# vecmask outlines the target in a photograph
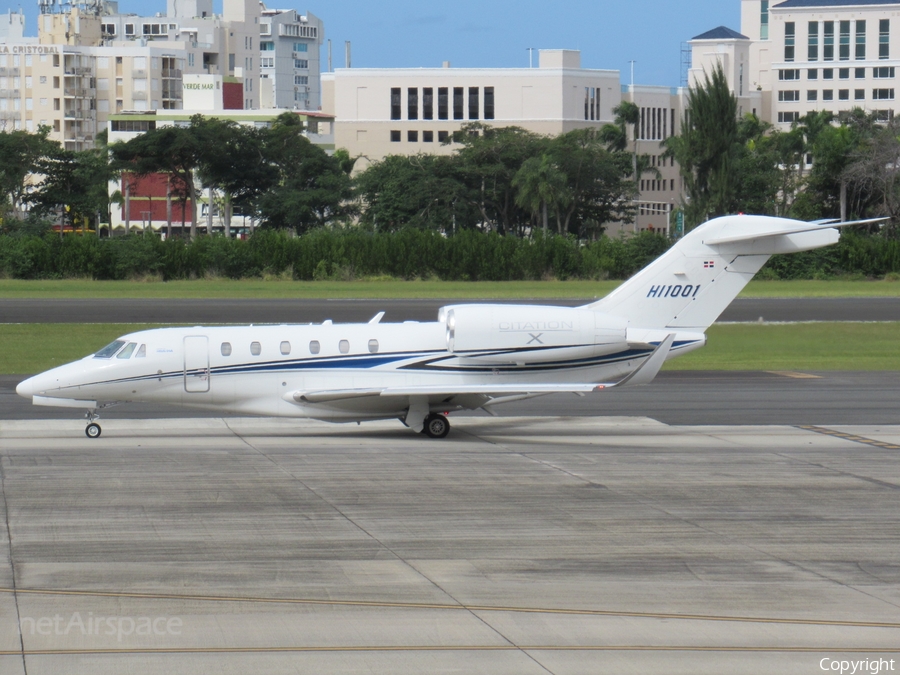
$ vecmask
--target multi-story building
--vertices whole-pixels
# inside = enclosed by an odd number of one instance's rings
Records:
[[[7,41],[16,41],[21,42],[24,37],[25,18],[23,12],[14,12],[9,9],[6,15],[0,15],[0,42]]]
[[[357,170],[388,155],[451,154],[455,146],[442,144],[465,124],[478,121],[492,126],[518,126],[542,135],[556,135],[581,128],[598,128],[615,120],[613,109],[626,99],[642,108],[638,130],[638,151],[650,155],[652,164],[659,169],[661,177],[643,181],[637,223],[627,229],[666,229],[669,211],[679,202],[680,186],[676,168],[662,162],[660,142],[677,131],[681,113],[678,93],[667,87],[621,87],[619,71],[582,68],[578,50],[540,50],[538,68],[455,69],[450,67],[410,69],[340,69],[322,75],[323,111],[335,114],[335,144],[358,157]]]
[[[741,0],[741,30],[750,40],[751,85],[761,92],[764,119],[785,127],[810,111],[827,110],[839,116],[856,107],[875,112],[887,119],[898,109],[897,69],[900,64],[900,2],[877,0],[788,0],[778,3],[761,0]]]
[[[38,16],[38,39],[20,37],[13,20],[12,38],[0,40],[0,128],[34,131],[43,124],[51,128],[50,137],[73,151],[91,147],[98,131],[104,129],[109,115],[131,110],[182,109],[186,75],[194,75],[187,87],[209,88],[218,93],[218,103],[212,109],[231,108],[246,109],[259,108],[258,64],[259,0],[224,0],[224,15],[212,16],[212,0],[179,1],[177,5],[185,17],[175,13],[175,0],[170,0],[171,17],[146,18],[84,11],[77,6],[66,12],[46,12]],[[104,11],[117,11],[116,3],[106,3]]]
[[[304,16],[293,10],[267,9],[263,4],[259,31],[260,99],[262,108],[287,108],[317,110],[321,105],[321,76],[320,47],[324,39],[324,27],[321,20],[308,11]]]

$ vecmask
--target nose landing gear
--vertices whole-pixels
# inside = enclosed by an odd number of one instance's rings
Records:
[[[88,421],[85,431],[86,437],[94,439],[100,437],[102,430],[99,424],[95,423],[94,420],[99,419],[99,417],[94,410],[89,410],[85,416]]]

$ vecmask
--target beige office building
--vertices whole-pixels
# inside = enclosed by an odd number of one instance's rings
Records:
[[[766,0],[741,0],[741,32],[750,39],[751,86],[760,90],[763,101],[764,118],[784,128],[810,111],[827,110],[839,115],[857,107],[877,113],[886,119],[893,116],[897,108],[897,69],[900,64],[900,3],[875,0],[788,0],[770,3]]]
[[[679,202],[680,188],[676,167],[662,163],[660,142],[676,131],[680,117],[679,94],[667,87],[622,88],[618,70],[582,69],[578,50],[540,50],[538,68],[450,68],[388,69],[340,69],[322,76],[323,112],[335,115],[335,145],[348,150],[352,156],[359,156],[358,170],[389,155],[451,154],[455,146],[441,144],[467,123],[478,122],[493,126],[518,126],[539,134],[556,135],[581,128],[597,128],[614,121],[613,109],[625,99],[634,101],[642,110],[638,133],[638,152],[649,154],[663,177],[643,181],[638,223],[626,229],[666,229],[669,211]]]

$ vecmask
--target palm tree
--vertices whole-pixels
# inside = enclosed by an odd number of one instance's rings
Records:
[[[566,177],[545,153],[536,157],[532,157],[525,161],[512,180],[512,185],[517,190],[515,201],[518,206],[529,209],[535,217],[540,209],[542,213],[542,229],[545,236],[548,231],[548,208],[551,204],[555,207],[565,207],[569,201]]]

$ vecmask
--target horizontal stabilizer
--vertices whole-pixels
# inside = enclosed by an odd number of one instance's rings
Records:
[[[842,222],[825,222],[819,221],[795,225],[790,227],[774,228],[768,230],[758,231],[748,230],[738,234],[726,234],[722,236],[714,236],[709,239],[703,239],[702,243],[709,246],[714,246],[786,235],[818,231],[850,226],[871,224],[885,221],[889,218],[875,218],[865,220]]]

